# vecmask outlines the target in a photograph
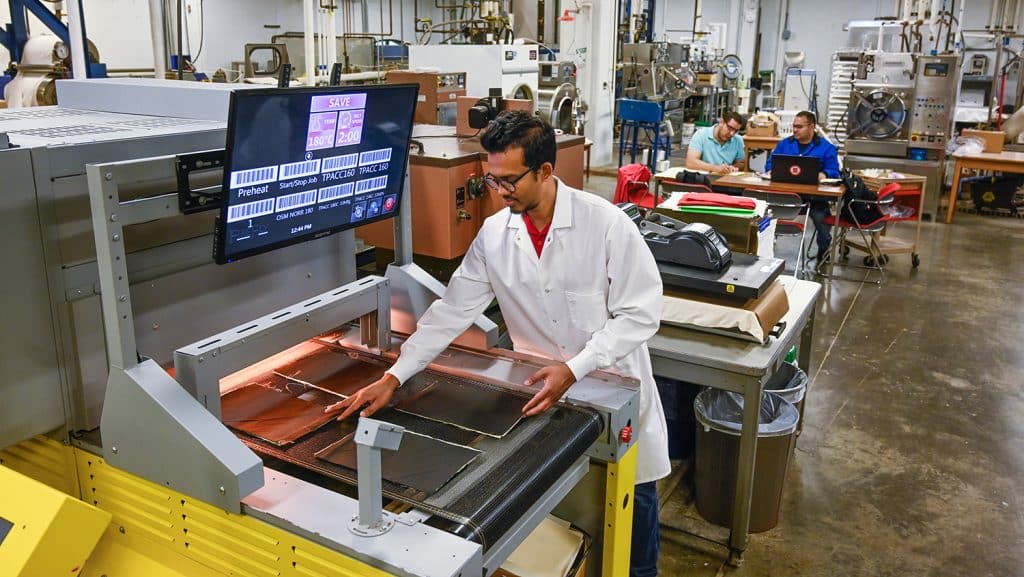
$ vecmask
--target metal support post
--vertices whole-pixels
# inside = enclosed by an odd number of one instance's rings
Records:
[[[382,509],[382,480],[381,449],[398,450],[405,428],[400,426],[368,418],[360,418],[358,427],[355,434],[355,442],[357,446],[357,466],[359,509],[358,514],[350,520],[349,529],[353,534],[369,537],[381,535],[389,531],[394,525],[394,519],[384,516]]]
[[[402,195],[399,205],[399,213],[394,220],[395,258],[395,265],[402,266],[413,263],[412,232],[411,205],[411,192],[408,160],[405,168]]]
[[[71,50],[72,68],[72,74],[75,79],[89,78],[88,53],[87,40],[84,16],[82,11],[81,0],[69,0],[67,4],[68,12],[68,28],[70,41],[67,43]]]

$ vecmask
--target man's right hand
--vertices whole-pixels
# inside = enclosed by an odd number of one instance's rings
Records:
[[[733,165],[724,164],[719,166],[717,171],[721,174],[729,174],[738,171],[738,168]]]
[[[324,412],[329,413],[343,410],[336,420],[342,421],[362,406],[367,407],[359,413],[361,417],[369,417],[389,403],[395,391],[400,385],[396,377],[386,372],[383,377],[358,391],[354,394],[345,399],[327,407]]]

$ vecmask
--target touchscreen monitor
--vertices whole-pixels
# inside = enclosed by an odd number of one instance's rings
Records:
[[[232,93],[229,112],[223,186],[224,198],[216,230],[214,257],[221,264],[398,215],[417,95],[417,85],[382,85],[378,86],[324,87],[240,90]]]

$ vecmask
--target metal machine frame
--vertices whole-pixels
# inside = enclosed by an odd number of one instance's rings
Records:
[[[420,282],[425,276],[411,261],[411,207],[405,202],[395,223],[398,262],[388,270],[388,278],[371,277],[339,287],[176,350],[174,379],[156,361],[138,356],[130,281],[137,269],[129,266],[123,235],[126,226],[180,215],[177,192],[122,201],[122,192],[173,175],[174,155],[140,160],[87,165],[87,173],[108,357],[109,374],[101,426],[103,458],[77,458],[77,467],[103,467],[103,476],[91,472],[80,487],[111,496],[120,492],[116,485],[146,486],[141,495],[181,502],[182,509],[212,506],[226,514],[227,534],[252,526],[250,517],[270,524],[264,531],[285,531],[293,542],[311,541],[352,561],[363,575],[370,564],[400,575],[468,575],[492,572],[552,509],[561,510],[593,535],[603,535],[602,574],[623,576],[627,570],[636,454],[635,444],[618,433],[639,418],[637,385],[609,374],[593,373],[576,384],[567,402],[598,409],[604,423],[604,435],[539,498],[512,528],[484,554],[477,544],[421,523],[429,516],[416,510],[393,517],[395,528],[379,538],[356,537],[338,522],[356,515],[359,501],[270,469],[219,421],[219,381],[223,376],[359,318],[359,337],[346,344],[383,354],[394,341],[391,335],[392,288],[400,289],[400,304],[415,310],[398,311],[413,321],[436,295],[438,287],[426,287]],[[440,371],[518,385],[545,361],[509,352],[450,350],[431,366]],[[156,530],[166,522],[131,517],[116,513],[114,522],[134,533]],[[196,265],[167,253],[168,260],[150,265],[167,273]],[[493,324],[479,323],[475,346],[485,350],[496,332]],[[189,559],[202,560],[197,536],[188,536],[183,553]],[[171,526],[179,525],[177,507],[166,510]],[[186,535],[194,520],[181,513]],[[583,519],[595,509],[602,512],[597,518]]]

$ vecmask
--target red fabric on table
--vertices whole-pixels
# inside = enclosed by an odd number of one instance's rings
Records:
[[[753,210],[756,206],[754,199],[750,198],[717,193],[689,193],[683,195],[677,206],[714,206],[747,209]]]

